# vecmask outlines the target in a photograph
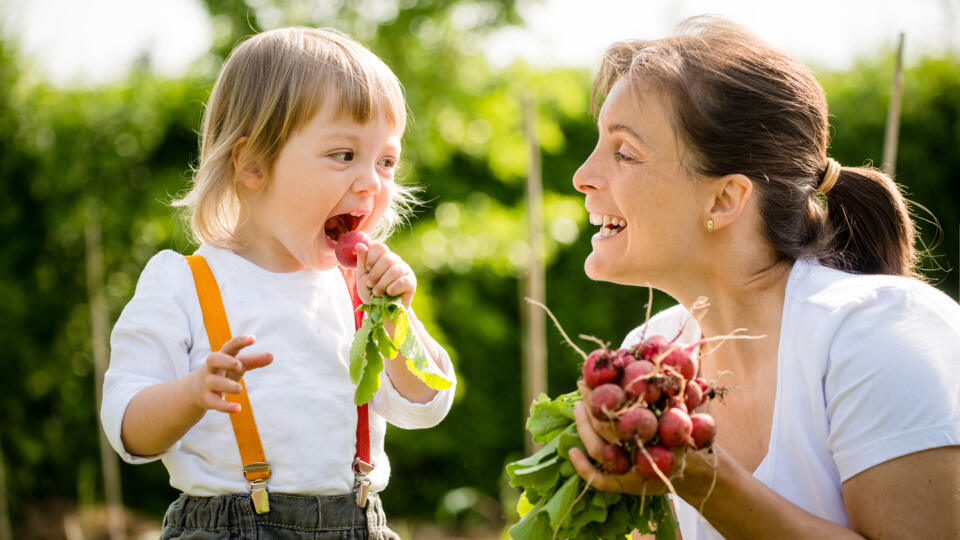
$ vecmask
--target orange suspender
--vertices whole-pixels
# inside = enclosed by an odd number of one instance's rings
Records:
[[[251,485],[251,498],[257,513],[270,512],[266,484],[271,474],[270,466],[266,461],[244,382],[241,378],[242,391],[237,394],[225,394],[225,400],[241,405],[240,413],[229,414],[243,465],[244,477]],[[200,255],[185,256],[192,271],[204,322],[212,352],[216,352],[232,337],[217,283],[204,258]],[[365,475],[370,472],[368,408],[365,404],[358,407],[357,448],[354,463],[358,483],[357,501],[359,506],[365,506],[369,482]],[[352,272],[341,269],[349,289],[354,309],[360,304]],[[355,324],[358,329],[362,323],[363,312],[355,311]]]
[[[225,400],[241,405],[240,413],[229,414],[243,465],[244,477],[251,485],[251,496],[257,513],[269,513],[269,505],[265,482],[271,476],[270,466],[266,461],[244,382],[241,378],[241,392],[237,394],[225,394]],[[192,271],[211,350],[216,353],[232,337],[217,283],[204,258],[198,254],[186,257]]]

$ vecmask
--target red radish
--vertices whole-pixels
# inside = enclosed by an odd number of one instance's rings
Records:
[[[671,367],[681,374],[685,380],[690,380],[695,377],[698,370],[698,361],[692,354],[681,348],[672,350],[661,362],[661,365]]]
[[[684,394],[684,402],[688,410],[691,411],[702,404],[704,397],[700,386],[691,381],[686,386]]]
[[[689,415],[678,407],[672,407],[662,414],[659,421],[658,434],[660,439],[663,444],[669,447],[678,447],[687,444],[691,441],[692,423]]]
[[[652,336],[644,341],[636,345],[631,351],[636,358],[653,362],[654,357],[666,350],[669,346],[667,339],[662,336]]]
[[[649,387],[656,387],[649,379],[650,375],[656,371],[654,364],[646,360],[639,360],[628,365],[624,370],[621,383],[628,398],[635,398],[639,396],[644,395]],[[654,400],[645,399],[648,403],[652,403]],[[659,389],[657,389],[657,398],[659,398]]]
[[[657,384],[663,394],[672,397],[679,394],[681,386],[680,381],[680,377],[674,373],[667,372],[664,376],[658,378]]]
[[[712,444],[717,432],[717,427],[714,419],[709,414],[703,413],[696,413],[689,416],[692,424],[692,437],[695,448],[700,449],[708,447]]]
[[[621,372],[633,363],[637,362],[637,358],[632,355],[628,349],[618,349],[611,354],[614,364]]]
[[[601,467],[605,472],[616,475],[621,475],[627,473],[632,466],[630,453],[622,447],[616,444],[607,444],[603,450]]]
[[[637,472],[645,479],[658,479],[659,477],[654,470],[653,465],[654,463],[664,476],[669,477],[672,472],[675,462],[675,456],[669,449],[661,445],[657,445],[643,448],[651,458],[649,460],[643,451],[638,450],[635,455],[635,463]]]
[[[598,349],[591,352],[584,363],[582,372],[585,383],[591,388],[595,388],[603,384],[612,383],[616,381],[620,374],[615,359],[607,349]]]
[[[619,385],[611,383],[606,383],[595,388],[592,393],[591,400],[591,411],[596,418],[601,419],[607,419],[609,414],[621,408],[624,402],[625,398],[624,392]]]
[[[709,389],[709,383],[705,378],[701,377],[697,377],[693,379],[693,382],[700,386],[703,395],[706,396]]]
[[[361,243],[365,246],[369,246],[370,238],[364,231],[348,231],[340,237],[335,248],[335,254],[340,265],[346,268],[351,269],[356,268],[357,262],[356,246]]]
[[[618,418],[617,423],[617,429],[618,433],[622,439],[632,441],[638,437],[644,442],[648,442],[657,434],[658,426],[658,420],[653,411],[643,407],[634,407]]]

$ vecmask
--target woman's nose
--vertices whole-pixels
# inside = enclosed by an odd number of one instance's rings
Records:
[[[579,192],[586,193],[597,190],[598,180],[593,162],[593,153],[587,159],[577,170],[573,176],[573,185]]]

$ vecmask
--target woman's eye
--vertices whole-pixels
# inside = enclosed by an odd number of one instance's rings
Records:
[[[619,162],[636,163],[640,162],[640,158],[631,152],[625,147],[621,146],[614,154],[615,160]]]
[[[342,151],[338,151],[330,154],[330,157],[342,161],[348,162],[354,160],[354,152],[347,150]]]

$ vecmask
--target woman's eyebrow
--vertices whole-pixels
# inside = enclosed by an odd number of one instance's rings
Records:
[[[625,132],[642,143],[646,145],[647,144],[645,140],[639,133],[629,126],[625,124],[621,124],[613,124],[608,127],[608,133]]]

